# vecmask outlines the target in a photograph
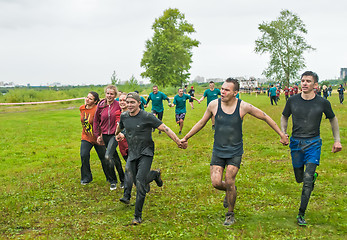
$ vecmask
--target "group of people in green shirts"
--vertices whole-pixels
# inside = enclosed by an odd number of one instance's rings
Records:
[[[159,187],[163,186],[163,181],[161,175],[161,170],[151,170],[154,153],[154,143],[152,137],[153,130],[158,129],[159,133],[164,132],[176,143],[179,148],[186,149],[188,145],[188,140],[203,128],[211,118],[214,134],[214,141],[210,167],[211,184],[217,189],[225,192],[225,197],[223,201],[223,206],[228,209],[223,225],[228,226],[235,223],[234,207],[236,202],[237,190],[235,183],[236,176],[240,168],[243,151],[243,142],[242,125],[244,116],[248,114],[266,122],[280,137],[280,142],[284,145],[290,144],[292,163],[296,181],[303,184],[300,207],[296,222],[301,226],[306,226],[305,213],[312,190],[317,177],[316,168],[319,164],[322,144],[319,130],[323,112],[330,122],[334,138],[332,152],[336,153],[342,150],[337,119],[328,100],[316,95],[313,90],[318,83],[318,75],[311,71],[307,71],[302,74],[301,79],[302,92],[289,100],[286,104],[281,117],[281,129],[265,112],[238,98],[239,82],[235,79],[230,78],[226,79],[220,90],[215,88],[213,82],[209,82],[209,87],[199,100],[187,94],[180,88],[172,104],[166,95],[158,90],[158,86],[154,86],[145,104],[137,92],[128,93],[125,98],[127,110],[122,112],[117,120],[115,131],[111,135],[119,142],[127,141],[128,149],[125,171],[124,194],[120,201],[125,204],[130,204],[132,184],[136,184],[136,197],[134,218],[131,223],[135,225],[142,223],[142,210],[146,195],[150,190],[150,183],[154,180]],[[167,100],[169,107],[176,106],[176,121],[180,126],[179,134],[181,134],[186,110],[186,100],[191,99],[200,102],[207,98],[207,108],[203,116],[181,140],[176,134],[162,122],[164,109],[162,101]],[[291,138],[287,133],[288,117],[292,116],[293,126]],[[142,110],[141,104],[147,105],[152,100],[152,113]],[[110,111],[111,105],[107,106],[111,97],[107,94],[106,101],[101,108]],[[81,165],[87,161],[85,156]],[[103,163],[112,162],[102,159]],[[91,103],[93,97],[88,95]],[[106,139],[110,142],[108,134]],[[85,121],[86,117],[80,118]]]

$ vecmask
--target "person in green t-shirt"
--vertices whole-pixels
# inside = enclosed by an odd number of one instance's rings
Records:
[[[151,110],[154,116],[155,115],[160,120],[162,120],[163,116],[164,109],[163,104],[163,100],[167,100],[170,107],[172,106],[170,100],[163,92],[159,91],[158,90],[158,86],[154,85],[153,88],[153,92],[150,93],[148,98],[147,99],[146,105],[148,105],[149,101],[152,101],[152,108]],[[161,131],[159,131],[159,134],[161,134]]]
[[[140,109],[144,110],[144,108],[147,108],[147,103],[146,99],[142,96],[140,96],[141,102]],[[133,92],[136,92],[138,94],[140,93],[136,90]]]
[[[209,84],[209,89],[205,90],[204,94],[203,95],[199,101],[199,102],[203,101],[206,96],[207,100],[207,106],[208,106],[210,102],[216,99],[218,99],[218,94],[220,97],[221,93],[220,90],[216,88],[215,89],[215,85],[213,81],[210,81]],[[214,127],[215,121],[214,117],[211,118],[212,124],[212,130],[214,130]]]
[[[182,130],[186,112],[186,100],[191,99],[198,101],[200,103],[196,98],[184,93],[182,88],[180,88],[178,89],[178,93],[174,98],[173,105],[176,105],[175,111],[176,123],[180,125],[179,135],[181,135]]]

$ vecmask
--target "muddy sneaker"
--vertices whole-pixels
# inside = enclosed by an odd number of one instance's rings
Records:
[[[142,218],[140,217],[136,217],[132,220],[131,224],[134,225],[138,225],[142,223]]]
[[[301,226],[305,227],[307,224],[304,217],[305,216],[299,215],[297,217],[297,222],[299,226]]]
[[[130,202],[130,199],[125,198],[127,197],[123,197],[119,199],[122,203],[127,204],[131,203]]]
[[[163,182],[161,178],[161,170],[159,169],[155,171],[159,172],[158,173],[158,174],[155,180],[158,187],[162,187],[163,186]]]
[[[223,224],[224,226],[228,226],[234,224],[236,221],[234,215],[234,213],[233,212],[229,212],[224,216],[226,216],[225,221]]]
[[[117,188],[116,183],[112,183],[110,186],[110,189],[111,191],[116,189]]]

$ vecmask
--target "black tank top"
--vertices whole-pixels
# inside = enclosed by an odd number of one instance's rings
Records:
[[[242,100],[238,99],[236,107],[234,113],[230,114],[223,112],[221,105],[221,99],[218,99],[218,107],[217,112],[215,118],[215,129],[213,150],[213,154],[221,158],[230,158],[234,156],[241,156],[243,153],[242,126],[242,120],[240,116],[240,104]]]

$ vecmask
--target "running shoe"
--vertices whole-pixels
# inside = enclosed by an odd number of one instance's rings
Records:
[[[155,171],[159,172],[158,173],[157,177],[155,179],[156,183],[158,187],[162,187],[163,185],[163,180],[161,178],[161,170],[159,169]]]
[[[228,226],[234,224],[236,221],[234,215],[234,213],[233,212],[229,212],[224,216],[226,216],[225,221],[223,224],[224,226]]]
[[[140,217],[136,217],[132,220],[131,224],[134,225],[138,225],[142,223],[142,218]]]
[[[119,199],[122,203],[127,204],[131,203],[130,202],[130,199],[125,198],[127,197],[123,197]]]
[[[116,183],[112,183],[110,186],[110,189],[111,191],[116,189],[117,188]]]
[[[299,215],[297,217],[297,222],[299,226],[301,226],[305,227],[307,224],[304,217],[305,216]]]

